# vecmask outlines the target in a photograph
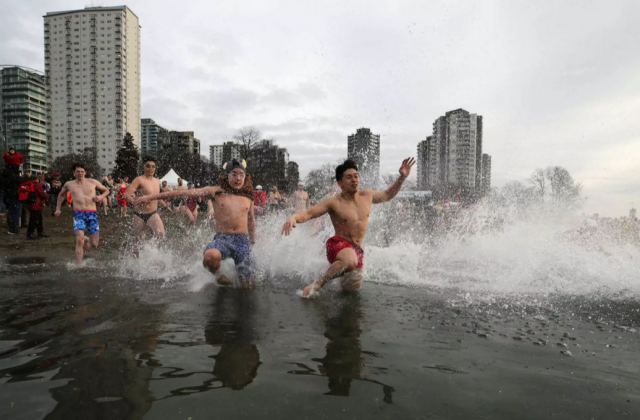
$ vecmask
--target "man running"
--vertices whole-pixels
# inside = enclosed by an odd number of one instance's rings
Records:
[[[147,226],[156,238],[163,238],[165,234],[165,230],[163,222],[158,211],[158,202],[154,200],[150,202],[135,204],[134,209],[133,228],[136,236],[140,241]],[[161,193],[161,185],[159,179],[155,177],[157,163],[155,159],[151,157],[144,158],[143,175],[136,177],[128,188],[125,196],[128,202],[134,203],[136,193],[140,194],[143,196]]]
[[[304,185],[301,181],[297,185],[297,190],[293,194],[293,203],[295,212],[300,212],[306,210],[309,206],[309,197],[308,193],[304,189]]]
[[[55,216],[60,216],[61,212],[61,206],[67,196],[67,191],[71,194],[73,201],[73,226],[75,237],[75,258],[76,264],[81,265],[85,252],[89,250],[92,246],[97,248],[99,241],[99,224],[96,204],[102,201],[109,194],[109,190],[96,180],[89,178],[85,178],[86,170],[83,164],[77,163],[73,165],[74,180],[69,181],[64,184],[58,196],[56,207]],[[96,190],[103,193],[96,197]],[[88,233],[90,241],[85,237]]]
[[[253,196],[251,179],[246,176],[246,162],[234,159],[224,164],[223,168],[225,172],[219,180],[220,185],[188,190],[177,190],[143,196],[137,199],[135,203],[145,203],[156,199],[195,198],[211,198],[213,203],[213,217],[215,221],[216,231],[213,241],[206,246],[203,256],[203,265],[217,277],[217,282],[222,285],[232,285],[231,281],[218,273],[222,259],[229,258],[234,260],[242,287],[253,287],[255,282],[254,263],[251,247],[255,240],[255,226]]]
[[[384,191],[368,190],[359,190],[360,180],[357,165],[351,160],[347,160],[336,168],[336,181],[341,190],[341,193],[321,201],[316,205],[308,209],[295,214],[288,218],[282,229],[283,235],[289,235],[296,225],[329,213],[336,234],[326,242],[327,259],[331,265],[324,275],[305,287],[302,292],[302,297],[309,297],[316,293],[329,281],[338,277],[343,276],[341,284],[343,290],[351,292],[359,290],[362,285],[361,271],[364,261],[364,253],[362,246],[367,229],[369,217],[372,205],[388,201],[396,196],[415,163],[414,158],[408,158],[403,161],[399,170],[401,176]],[[356,275],[344,275],[348,273]]]

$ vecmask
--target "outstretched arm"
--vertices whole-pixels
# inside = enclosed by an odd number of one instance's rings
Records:
[[[303,223],[309,220],[316,218],[325,214],[329,211],[331,204],[331,198],[329,199],[323,200],[316,205],[310,208],[295,214],[289,217],[283,226],[282,230],[282,234],[288,236],[291,232],[293,228],[295,228],[297,223]]]
[[[379,203],[388,201],[394,198],[400,190],[402,185],[406,179],[409,175],[412,167],[415,163],[415,158],[408,158],[403,161],[399,170],[400,175],[396,181],[392,184],[384,191],[373,191],[373,203]]]
[[[164,192],[156,194],[152,194],[140,197],[134,201],[136,204],[141,203],[146,203],[153,200],[194,197],[215,196],[215,194],[219,193],[223,191],[221,187],[217,186],[211,186],[202,188],[187,190],[182,189]]]

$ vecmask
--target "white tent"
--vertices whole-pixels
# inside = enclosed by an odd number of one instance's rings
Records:
[[[161,178],[161,182],[163,181],[167,181],[167,184],[171,186],[177,186],[177,181],[180,177],[183,181],[183,185],[187,185],[188,181],[181,177],[172,169],[171,169]]]

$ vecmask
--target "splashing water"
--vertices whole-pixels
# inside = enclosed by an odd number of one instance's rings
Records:
[[[365,280],[371,282],[410,287],[427,287],[452,291],[477,298],[524,295],[543,296],[557,295],[588,296],[610,298],[636,298],[640,296],[640,248],[637,243],[620,241],[607,234],[585,236],[580,234],[586,219],[573,213],[542,206],[529,208],[524,211],[509,206],[501,207],[487,201],[459,211],[454,216],[434,217],[398,200],[374,207],[365,244]],[[258,281],[289,288],[298,288],[321,275],[327,267],[324,243],[334,233],[328,216],[299,225],[290,237],[281,236],[281,227],[289,213],[277,212],[259,217],[257,223],[257,239],[254,250],[258,271]],[[186,278],[189,289],[195,291],[212,282],[213,276],[202,267],[202,251],[213,235],[213,229],[206,222],[192,228],[181,227],[163,242],[149,241],[142,246],[139,258],[125,258],[118,263],[118,275],[144,280],[161,279],[167,284]],[[224,260],[222,272],[232,279],[236,277],[232,260]]]
[[[603,234],[587,237],[579,235],[586,219],[573,213],[542,206],[521,211],[510,207],[501,209],[486,201],[461,211],[444,227],[401,204],[393,202],[374,207],[365,244],[366,281],[412,287],[426,286],[483,296],[542,295],[571,295],[613,298],[635,298],[640,296],[640,248],[637,243],[619,241],[612,235]],[[296,232],[286,239],[279,236],[286,215],[270,215],[259,225],[259,239],[255,249],[260,264],[272,278],[300,276],[306,283],[321,274],[327,266],[323,242],[334,233],[328,221],[299,225]]]

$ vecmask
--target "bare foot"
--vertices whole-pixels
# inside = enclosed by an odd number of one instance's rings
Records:
[[[317,295],[320,288],[316,286],[315,282],[308,285],[304,288],[300,294],[301,298],[311,298]]]
[[[227,277],[221,274],[217,276],[216,280],[219,286],[229,286],[233,285],[233,281],[231,280]]]

